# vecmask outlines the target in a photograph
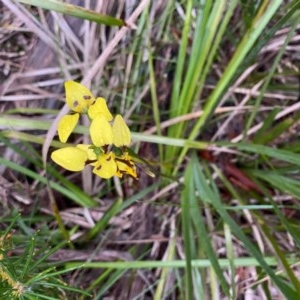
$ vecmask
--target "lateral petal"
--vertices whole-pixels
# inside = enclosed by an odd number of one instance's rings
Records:
[[[76,147],[66,147],[54,151],[51,155],[52,160],[57,164],[66,169],[70,171],[80,171],[84,169],[86,160],[88,159],[88,157],[87,153],[83,150]]]
[[[61,118],[58,124],[58,130],[59,140],[63,143],[65,143],[76,126],[78,122],[79,118],[79,114],[77,113],[70,115],[66,115]]]

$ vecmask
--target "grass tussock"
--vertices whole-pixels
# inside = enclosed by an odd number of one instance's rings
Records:
[[[298,1],[164,1],[69,1],[70,7],[65,2],[3,0],[0,5],[0,197],[1,201],[0,274],[0,294],[17,299],[288,299],[297,299],[300,294],[299,271],[299,202],[300,196],[299,173],[300,162],[299,125],[299,5]],[[104,180],[94,175],[88,165],[82,172],[70,172],[55,165],[50,158],[51,153],[64,145],[57,138],[57,122],[69,110],[66,106],[63,85],[68,79],[80,82],[92,91],[93,95],[104,97],[113,115],[122,114],[132,133],[131,149],[141,157],[137,166],[138,180],[125,176]],[[82,125],[75,128],[68,145],[87,143],[88,130]]]

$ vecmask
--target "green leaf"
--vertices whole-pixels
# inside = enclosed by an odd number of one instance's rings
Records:
[[[95,12],[91,10],[86,9],[82,7],[56,0],[19,0],[19,2],[43,8],[49,10],[58,12],[64,14],[69,15],[86,20],[89,20],[97,23],[106,25],[111,26],[126,26],[125,20],[118,19],[107,15],[103,15]]]

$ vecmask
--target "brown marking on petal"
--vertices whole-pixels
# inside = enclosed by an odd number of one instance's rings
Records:
[[[106,161],[110,161],[112,158],[110,155],[107,159],[106,157]]]
[[[116,157],[115,160],[123,163],[128,167],[130,168],[134,167],[134,163],[131,161],[130,161]]]
[[[85,95],[83,96],[84,100],[90,100],[91,98],[91,96],[89,95]]]
[[[104,153],[107,153],[109,149],[109,145],[104,145],[101,147]]]
[[[95,169],[99,170],[103,167],[100,165]]]
[[[91,164],[97,162],[97,160],[86,160],[85,165]]]
[[[79,103],[76,99],[73,103],[73,107],[76,108],[79,104]]]
[[[134,162],[130,160],[129,162],[128,160],[128,163],[130,167],[134,167],[135,166]]]

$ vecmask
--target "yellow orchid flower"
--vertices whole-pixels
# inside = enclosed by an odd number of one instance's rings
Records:
[[[77,147],[66,147],[54,151],[51,155],[52,160],[59,165],[66,169],[70,171],[80,171],[84,169],[87,159],[88,161],[88,156],[87,152]]]
[[[118,114],[114,119],[107,106],[106,99],[99,97],[95,99],[91,92],[84,86],[79,83],[72,81],[65,82],[66,96],[66,101],[73,113],[63,116],[58,125],[58,133],[60,141],[65,143],[76,126],[79,120],[80,114],[87,113],[91,122],[89,129],[92,145],[80,144],[74,147],[67,147],[60,149],[54,151],[51,155],[52,160],[64,168],[71,171],[81,171],[88,164],[94,167],[93,173],[103,178],[108,179],[114,176],[123,177],[124,173],[136,179],[137,179],[136,166],[132,158],[128,153],[130,149],[126,147],[131,143],[131,133],[122,116]]]
[[[112,126],[113,138],[113,144],[117,147],[128,146],[131,142],[131,134],[129,129],[124,120],[122,116],[118,114],[115,118]]]
[[[117,171],[117,165],[115,159],[115,154],[112,152],[108,152],[110,153],[100,155],[100,156],[97,161],[93,170],[93,173],[103,178],[108,179],[116,175]]]

